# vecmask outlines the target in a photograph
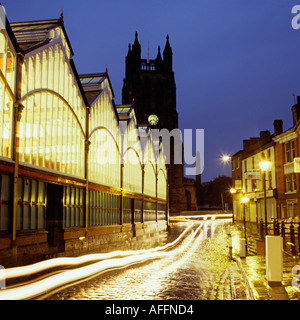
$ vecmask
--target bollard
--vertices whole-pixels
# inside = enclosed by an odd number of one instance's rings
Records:
[[[240,240],[240,258],[245,258],[247,254],[246,240],[247,239],[243,238],[241,239]]]
[[[268,235],[267,237],[266,235],[266,277],[268,282],[280,282],[282,281],[283,271],[283,244],[282,237],[278,236],[272,236]]]

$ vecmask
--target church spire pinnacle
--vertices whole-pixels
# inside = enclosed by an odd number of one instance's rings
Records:
[[[141,58],[141,47],[138,40],[138,33],[136,30],[135,35],[135,40],[133,45],[132,46],[132,52],[133,56],[134,56],[139,59]]]
[[[60,16],[58,20],[58,22],[62,23],[63,25],[64,21],[63,9],[62,8]]]
[[[165,47],[163,52],[163,56],[165,65],[165,70],[168,72],[172,72],[172,55],[173,55],[171,47],[169,41],[169,35],[167,34]]]

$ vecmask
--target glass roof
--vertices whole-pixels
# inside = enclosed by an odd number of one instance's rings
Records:
[[[96,76],[95,77],[91,77],[81,78],[80,81],[81,81],[82,85],[90,84],[94,84],[102,82],[102,81],[104,77]]]
[[[117,112],[120,114],[127,114],[131,112],[132,107],[117,107]]]
[[[46,29],[53,27],[55,25],[52,23],[48,23],[36,25],[29,24],[25,25],[14,25],[13,23],[11,24],[14,32],[27,31],[37,30]]]

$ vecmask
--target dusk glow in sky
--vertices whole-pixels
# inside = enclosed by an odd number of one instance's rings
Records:
[[[133,43],[136,30],[142,50],[142,58],[148,58],[148,46],[150,59],[155,59],[159,45],[164,48],[168,33],[173,53],[173,63],[177,92],[177,109],[179,113],[179,129],[205,129],[205,157],[202,181],[208,181],[220,175],[231,175],[231,163],[223,164],[221,160],[222,154],[232,155],[243,147],[242,141],[258,135],[261,130],[270,130],[273,134],[273,120],[283,119],[283,129],[286,130],[292,126],[292,117],[291,108],[294,103],[293,94],[300,95],[300,30],[293,30],[291,23],[294,16],[291,12],[294,5],[300,5],[300,0],[167,0],[111,0],[107,1],[91,0],[80,1],[60,0],[47,1],[29,0],[2,0],[9,22],[28,21],[59,18],[63,8],[65,27],[74,52],[74,61],[79,74],[97,72],[104,72],[107,66],[115,96],[116,105],[122,103],[121,91],[125,74],[125,59],[129,43]]]

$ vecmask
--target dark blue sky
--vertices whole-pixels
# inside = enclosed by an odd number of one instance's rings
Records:
[[[270,130],[273,134],[273,121],[281,118],[284,122],[284,131],[292,125],[291,107],[293,103],[293,94],[300,95],[300,30],[293,30],[291,26],[292,15],[291,10],[294,5],[300,4],[300,0],[157,0],[111,0],[107,1],[91,0],[80,1],[60,0],[45,1],[37,0],[1,0],[10,22],[58,18],[63,7],[64,13],[65,27],[75,54],[74,59],[78,73],[101,72],[108,68],[117,104],[121,103],[121,92],[125,70],[125,58],[129,43],[133,43],[136,30],[142,47],[142,57],[147,59],[149,42],[150,59],[156,57],[158,44],[164,49],[167,33],[173,50],[173,66],[177,88],[177,109],[179,113],[179,125],[181,129],[205,129],[205,166],[201,181],[207,181],[222,174],[231,176],[231,164],[223,165],[219,159],[222,153],[233,154],[242,148],[242,140],[254,136],[258,136],[261,130]]]

